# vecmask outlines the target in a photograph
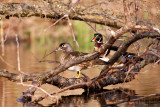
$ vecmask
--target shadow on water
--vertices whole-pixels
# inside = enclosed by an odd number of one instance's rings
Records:
[[[160,96],[147,97],[142,99],[138,99],[142,97],[143,96],[137,96],[137,95],[134,90],[131,90],[127,88],[119,88],[110,90],[105,89],[101,91],[88,94],[87,92],[84,92],[80,95],[76,95],[62,96],[62,97],[58,104],[52,103],[54,104],[50,104],[47,106],[46,107],[81,107],[83,106],[84,107],[92,106],[97,107],[106,107],[104,106],[111,107],[109,106],[116,107],[151,107],[156,107],[160,106]],[[30,107],[43,107],[43,105],[42,104],[38,104],[28,103],[23,105]],[[131,100],[135,100],[134,102]]]

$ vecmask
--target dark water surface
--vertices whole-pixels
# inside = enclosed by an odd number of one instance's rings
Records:
[[[43,101],[38,105],[35,105],[40,107],[43,106],[50,106],[71,107],[90,107],[92,106],[97,107],[106,106],[110,104],[112,104],[118,101],[123,100],[127,98],[127,94],[125,94],[118,90],[113,90],[113,88],[117,88],[121,87],[126,88],[123,90],[131,94],[131,98],[134,98],[151,94],[160,93],[160,77],[159,79],[160,71],[160,66],[156,65],[150,65],[142,69],[141,73],[137,75],[136,79],[128,83],[120,84],[114,86],[114,85],[106,87],[104,91],[99,93],[93,93],[89,95],[86,94],[88,93],[84,93],[82,89],[67,91],[57,96],[60,97],[60,95],[62,100],[61,100],[58,105],[54,105],[51,101],[47,99]],[[42,48],[46,48],[41,46],[37,47],[32,46],[32,48],[28,48],[28,46],[25,46],[21,45],[20,52],[20,58],[21,70],[26,73],[29,74],[38,74],[46,72],[50,70],[56,66],[58,64],[50,63],[40,63],[36,60],[42,58],[45,52]],[[5,78],[0,77],[0,107],[20,107],[27,106],[20,103],[16,101],[22,94],[22,92],[26,91],[28,88],[18,84],[14,82],[12,82]],[[4,62],[0,60],[0,69],[5,69],[10,72],[17,73],[19,72],[14,68],[17,68],[17,58],[16,47],[13,45],[7,45],[5,48],[5,54],[4,58],[6,62],[10,64],[9,66],[4,63]],[[127,103],[125,102],[118,105],[120,107],[153,107],[160,107],[160,97],[154,97],[150,98],[146,98],[145,100],[142,100],[134,102]],[[98,75],[100,70],[100,68],[95,68],[83,71],[84,73],[90,77],[94,77]],[[73,77],[77,74],[75,72],[67,71],[64,72],[60,74],[63,76],[69,77]],[[59,89],[55,87],[47,85],[43,85],[42,88],[49,92]],[[44,93],[40,91],[36,91],[35,97],[39,97],[38,96],[43,94]],[[49,59],[53,59],[54,61],[55,57],[54,54],[46,58]],[[32,82],[30,82],[25,83],[28,84]],[[48,53],[52,50],[49,50]],[[98,72],[93,72],[93,71],[97,71]],[[27,105],[30,106],[32,105]]]

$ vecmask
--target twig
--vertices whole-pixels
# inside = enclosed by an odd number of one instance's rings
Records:
[[[55,25],[60,21],[66,17],[66,15],[65,15],[59,19],[51,25],[50,26],[43,30],[43,32],[45,32],[50,28]]]
[[[138,30],[142,30],[155,31],[159,33],[160,35],[160,29],[153,27],[144,26],[138,25],[134,25],[136,26],[132,26],[132,28]]]
[[[55,63],[61,63],[59,61],[49,60],[39,60],[40,64],[42,62]]]
[[[57,91],[55,91],[49,94],[52,95],[57,94],[65,91],[68,90],[73,87],[77,87],[86,85],[86,82],[83,83],[77,84],[76,84],[66,87],[62,89],[60,89]],[[44,98],[48,97],[48,95],[44,95],[34,100],[33,102],[38,102],[44,99]]]
[[[79,45],[75,37],[74,30],[73,32],[72,24],[69,18],[69,15],[71,12],[72,9],[74,12],[74,9],[79,2],[81,0],[77,0],[71,8],[69,9],[67,14],[66,14],[55,22],[55,23],[51,25],[42,31],[44,32],[48,31],[46,30],[55,25],[64,18],[67,17],[70,28],[72,33],[73,39],[73,40],[76,44],[77,47],[79,47]]]
[[[57,101],[58,97],[57,96],[53,96],[51,95],[46,91],[42,88],[40,87],[34,86],[36,85],[24,84],[22,81],[21,83],[17,83],[20,85],[30,87],[34,87],[40,90],[50,97],[52,101],[53,98],[55,98]]]
[[[0,28],[1,32],[0,30],[1,34],[1,42],[2,52],[2,56],[6,55],[5,54],[4,39],[4,35],[3,26],[3,20],[0,16]]]
[[[134,0],[135,10],[135,15],[136,25],[140,24],[139,23],[138,14],[138,9],[139,11],[138,6],[137,0]]]
[[[75,37],[74,30],[73,32],[72,24],[69,18],[69,15],[71,12],[72,9],[74,11],[75,6],[76,7],[80,0],[77,0],[73,5],[68,11],[68,14],[66,15],[68,20],[69,25],[72,33],[73,39],[73,40],[76,44],[77,47],[79,47],[79,45]]]
[[[130,69],[129,67],[129,71],[128,69],[127,74],[124,80],[124,82],[125,82],[127,78],[129,73],[131,72],[134,67],[134,65],[132,65]]]
[[[75,37],[74,30],[73,32],[72,24],[69,18],[70,17],[67,17],[70,29],[71,29],[72,34],[73,38],[73,40],[76,44],[78,48],[79,46],[79,45]]]
[[[126,25],[131,25],[131,18],[129,6],[128,0],[123,0],[124,12],[125,17],[125,21]]]
[[[159,59],[160,57],[160,55],[159,55],[152,51],[148,51],[147,54],[151,54],[157,56]]]
[[[19,74],[20,72],[21,80],[21,84],[23,81],[23,77],[22,79],[23,75],[23,74],[28,75],[30,74],[27,74],[21,71],[20,62],[20,53],[19,46],[18,35],[16,33],[15,37],[16,36],[17,49],[17,57],[18,69]]]
[[[16,37],[17,47],[17,58],[18,66],[18,70],[21,74],[20,62],[19,49],[19,48],[18,35],[16,33]]]
[[[19,52],[20,54],[19,49],[19,44],[18,39],[18,35],[16,33],[15,37],[16,36],[17,49],[17,59],[18,67],[18,71],[20,74],[20,78],[21,76],[20,82],[23,83],[23,79],[22,74],[25,74],[21,71],[20,62],[20,57]]]
[[[4,42],[6,42],[6,41],[10,30],[11,22],[10,20],[9,24],[7,32],[6,31]]]
[[[48,56],[54,52],[57,52],[55,50],[51,51],[49,54],[45,54],[42,59],[46,58]]]
[[[150,51],[148,51],[147,54],[151,54],[157,56],[159,59],[156,63],[155,61],[155,64],[158,64],[160,61],[160,55],[155,53],[156,52]]]

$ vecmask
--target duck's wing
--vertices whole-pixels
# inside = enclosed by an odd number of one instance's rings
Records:
[[[105,65],[109,63],[106,61],[101,60],[98,56],[97,58],[93,59],[93,60],[89,61],[86,62],[87,64],[86,64],[87,66],[91,65],[92,66],[92,65]],[[70,53],[70,56],[72,56],[73,59],[73,56],[74,56],[74,59],[76,57],[87,55],[88,53],[78,52],[78,51],[75,51]],[[84,63],[85,63],[85,62]]]
[[[110,63],[108,61],[104,61],[99,58],[95,58],[94,60],[91,60],[92,64],[95,65],[106,65]]]
[[[75,51],[73,52],[69,52],[70,56],[75,57],[83,56],[88,54],[89,53],[78,52],[80,51]]]
[[[89,53],[77,52],[79,51],[75,51],[73,52],[65,52],[64,60],[63,63],[64,63],[74,58],[81,56],[87,55]],[[88,66],[101,65],[105,65],[109,63],[107,62],[102,60],[98,57],[90,61],[84,62],[83,62],[82,66],[85,66],[83,65]]]
[[[63,53],[63,56],[64,60],[63,58],[64,62],[66,62],[74,58],[81,56],[87,55],[89,53],[77,52],[79,51],[74,51],[72,52],[67,52]]]

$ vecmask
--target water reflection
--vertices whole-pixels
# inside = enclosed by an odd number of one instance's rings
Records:
[[[62,96],[62,98],[58,104],[53,103],[53,104],[48,105],[47,107],[55,107],[53,106],[62,107],[92,107],[90,106],[99,107],[111,106],[118,107],[147,107],[160,106],[160,96],[154,97],[156,96],[142,99],[144,100],[138,100],[134,102],[128,101],[131,99],[136,99],[141,97],[139,95],[137,98],[135,91],[135,90],[126,89],[118,88],[120,89],[104,90],[99,91],[101,92],[91,93],[89,94],[85,92],[80,95],[76,95]],[[28,103],[29,104],[24,104],[28,107],[32,107],[32,106],[36,107],[40,107],[44,106],[42,104],[38,104]],[[114,104],[117,103],[119,104]]]

